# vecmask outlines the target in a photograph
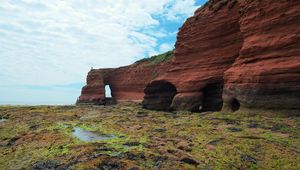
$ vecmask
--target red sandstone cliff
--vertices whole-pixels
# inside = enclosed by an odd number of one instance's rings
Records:
[[[77,102],[80,104],[84,103],[93,104],[105,104],[105,85],[110,85],[112,96],[117,102],[126,101],[135,101],[142,102],[144,95],[144,89],[148,83],[155,79],[158,75],[166,71],[171,65],[169,61],[154,63],[152,60],[162,56],[155,56],[147,60],[141,61],[131,65],[114,69],[94,69],[89,72],[87,78],[87,85],[83,87],[81,95]],[[164,57],[172,57],[172,51],[162,55],[169,55]]]
[[[88,74],[86,82],[88,84],[82,88],[81,96],[79,98],[77,102],[78,103],[85,103],[94,104],[98,105],[105,104],[105,79],[107,74],[113,70],[114,69],[92,69]]]
[[[243,108],[258,109],[300,109],[300,36],[300,1],[294,0],[284,0],[280,1],[266,0],[226,0],[218,1],[214,0],[209,2],[206,6],[196,11],[194,16],[187,20],[178,34],[175,52],[175,62],[177,67],[160,76],[146,87],[144,106],[151,109],[158,107],[156,102],[159,97],[161,101],[167,101],[165,93],[162,97],[156,88],[159,80],[162,82],[159,86],[166,82],[173,84],[177,90],[175,97],[170,103],[172,108],[180,110],[193,110],[212,111],[216,110],[233,111]]]
[[[189,18],[184,24],[178,33],[175,49],[175,67],[167,71],[167,73],[157,78],[155,81],[161,81],[161,80],[169,82],[176,86],[177,93],[172,102],[172,108],[179,110],[187,110],[198,111],[200,105],[205,108],[202,110],[220,110],[222,107],[222,91],[224,82],[223,77],[224,72],[231,66],[239,55],[239,51],[242,47],[243,39],[239,26],[239,6],[235,3],[231,2],[223,5],[220,1],[210,6],[205,7],[198,10],[193,17]],[[153,96],[152,99],[147,96],[148,101],[145,101],[147,108],[156,108],[157,106],[154,101],[160,96]],[[152,88],[151,83],[148,88]]]
[[[249,108],[290,109],[300,109],[300,0],[283,0],[279,1],[269,0],[261,0],[259,1],[240,1],[240,28],[244,38],[243,45],[239,56],[232,67],[225,72],[225,87],[223,96],[224,100],[224,108],[228,109],[233,99],[237,99],[243,107]]]
[[[103,86],[109,80],[114,96],[119,100],[141,100],[144,96],[143,107],[151,109],[168,110],[172,109],[181,110],[203,111],[230,110],[236,111],[240,108],[279,109],[300,110],[300,0],[295,0],[211,0],[203,7],[197,10],[194,15],[186,21],[178,33],[174,57],[171,62],[161,64],[146,68],[142,65],[134,65],[117,69],[110,71],[109,78],[97,78],[104,83],[88,83],[82,92],[81,101],[95,97],[102,98],[94,95],[102,93],[96,84]],[[95,77],[94,73],[90,72],[88,77]],[[156,69],[155,77],[151,76]]]

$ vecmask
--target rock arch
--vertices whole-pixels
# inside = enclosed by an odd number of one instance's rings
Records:
[[[167,81],[161,80],[157,81],[154,81],[148,84],[144,90],[145,95],[144,98],[143,103],[142,103],[144,108],[156,110],[163,110],[167,111],[172,110],[171,105],[174,97],[177,93],[177,90],[175,86],[171,83]]]
[[[113,87],[109,81],[108,79],[107,81],[107,77],[105,77],[104,82],[104,91],[105,105],[113,105],[117,103],[117,102],[114,96],[114,92],[113,89],[114,91]]]
[[[206,111],[219,111],[222,109],[223,103],[222,95],[223,91],[223,82],[219,82],[215,83],[211,83],[206,85],[202,90],[203,95],[202,100],[201,110],[199,110],[203,112]]]

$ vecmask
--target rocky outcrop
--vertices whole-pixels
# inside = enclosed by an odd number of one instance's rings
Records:
[[[109,85],[111,90],[112,96],[117,102],[127,101],[140,102],[143,100],[144,94],[144,89],[148,83],[155,79],[158,75],[163,73],[172,65],[169,61],[173,56],[173,52],[168,52],[163,54],[139,61],[131,65],[114,69],[94,69],[89,72],[87,78],[87,85],[83,87],[81,94],[76,104],[106,104],[108,100],[105,96],[105,85]]]
[[[157,110],[165,110],[167,111],[172,109],[171,106],[173,99],[177,92],[176,87],[170,83],[166,81],[154,81],[150,83],[144,91],[145,92],[145,96],[142,104],[145,108]]]
[[[78,98],[77,103],[78,104],[89,104],[102,105],[106,103],[105,100],[105,88],[104,90],[105,84],[105,79],[108,73],[109,73],[114,70],[112,69],[91,69],[88,74],[86,82],[87,82],[87,85],[82,88],[81,96]]]
[[[225,4],[216,1],[216,3],[213,2],[196,11],[194,16],[188,19],[181,28],[177,36],[177,40],[175,48],[175,52],[174,67],[166,72],[166,74],[159,76],[155,81],[163,80],[172,84],[177,88],[177,93],[173,100],[171,107],[176,110],[206,111],[209,110],[214,111],[222,109],[222,91],[224,82],[223,77],[225,71],[230,68],[238,56],[243,43],[243,37],[240,31],[239,16],[239,5],[233,1],[229,1]],[[144,100],[148,99],[147,92]],[[151,85],[146,87],[146,91]]]
[[[134,64],[130,66],[110,70],[107,78],[96,78],[103,83],[87,83],[82,92],[81,101],[92,100],[98,97],[96,101],[100,100],[101,93],[98,89],[106,84],[110,84],[114,95],[119,101],[128,100],[140,100],[144,97],[143,106],[148,109],[169,110],[212,111],[234,111],[242,109],[300,110],[300,0],[282,0],[278,1],[268,0],[210,0],[205,6],[198,9],[192,17],[187,20],[178,32],[173,59],[169,61],[146,67],[145,63]],[[96,75],[102,75],[103,68],[94,73],[89,73],[88,77],[97,77]]]
[[[244,38],[243,45],[239,56],[231,68],[226,71],[224,77],[225,81],[225,85],[223,97],[225,110],[232,110],[232,101],[238,100],[242,108],[275,109],[300,109],[300,1],[296,0],[283,0],[279,1],[267,0],[260,1],[240,1],[240,28]]]

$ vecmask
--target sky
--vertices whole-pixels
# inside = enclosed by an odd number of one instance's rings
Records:
[[[174,48],[177,33],[179,28],[188,17],[192,16],[195,10],[204,4],[206,0],[0,0],[0,104],[23,105],[58,104],[74,104],[86,81],[86,76],[91,67],[96,68],[113,68],[130,64],[137,60],[168,51]]]

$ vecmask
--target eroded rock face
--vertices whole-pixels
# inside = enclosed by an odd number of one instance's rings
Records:
[[[175,51],[174,67],[170,69],[164,74],[158,77],[155,81],[162,80],[169,82],[175,85],[177,89],[177,93],[173,100],[171,107],[176,110],[205,111],[209,110],[214,111],[222,108],[222,95],[223,77],[225,71],[230,68],[238,56],[243,43],[243,37],[240,31],[239,16],[239,7],[237,3],[233,3],[233,1],[229,1],[225,4],[220,1],[216,1],[207,6],[196,11],[194,16],[188,19],[181,28],[178,33]],[[209,89],[212,84],[218,84],[219,88],[213,92],[212,91],[204,94],[205,89]],[[208,102],[219,103],[221,104],[211,110],[211,107]],[[147,92],[144,100],[148,99]],[[213,96],[208,95],[210,92]]]
[[[119,102],[122,101],[135,101],[140,102],[143,100],[144,94],[144,89],[148,83],[155,79],[157,75],[158,75],[165,71],[165,70],[168,66],[169,65],[161,64],[150,66],[143,64],[136,64],[138,65],[127,66],[129,67],[124,67],[113,70],[107,79],[107,84],[111,85],[112,94]]]
[[[173,100],[173,99],[177,92],[176,87],[172,84],[166,81],[154,81],[147,85],[147,86],[144,91],[145,93],[145,95],[143,103],[142,103],[144,108],[150,109],[161,110],[171,110],[171,104]]]
[[[142,62],[131,65],[114,69],[94,69],[89,72],[87,78],[87,85],[83,87],[81,94],[77,102],[79,104],[90,104],[103,105],[112,100],[110,99],[105,99],[105,85],[109,85],[111,90],[112,98],[118,102],[127,101],[142,102],[144,95],[144,89],[148,83],[155,79],[158,75],[164,72],[172,65],[168,62],[153,64],[146,62]]]
[[[101,105],[105,104],[105,88],[104,90],[105,84],[104,79],[106,78],[107,74],[114,70],[112,69],[93,69],[89,71],[87,78],[87,85],[82,88],[81,96],[78,98],[77,103],[78,104],[90,104]]]
[[[89,73],[88,79],[98,79],[102,82],[88,81],[88,85],[82,89],[81,101],[97,101],[103,99],[103,88],[105,84],[111,85],[113,95],[118,101],[129,100],[140,100],[144,99],[143,104],[144,108],[164,110],[217,111],[235,111],[242,108],[279,109],[300,110],[300,1],[296,0],[218,0],[212,0],[203,7],[198,9],[193,16],[186,21],[178,33],[173,59],[169,62],[147,67],[143,64],[138,64],[111,70],[108,77],[101,79],[102,69],[95,73]],[[172,85],[165,89],[167,84]]]
[[[179,110],[188,110],[197,111],[197,107],[201,111],[212,111],[221,110],[224,99],[223,111],[235,111],[242,108],[275,109],[300,109],[300,49],[299,47],[300,29],[299,25],[300,21],[300,1],[290,0],[274,1],[270,0],[250,1],[224,0],[222,1],[211,1],[203,8],[196,11],[194,16],[188,19],[178,33],[175,52],[175,60],[176,66],[155,80],[165,80],[175,85],[178,92],[174,98],[172,104],[173,108]]]
[[[226,71],[224,77],[225,81],[225,85],[223,97],[225,110],[232,110],[232,100],[238,100],[241,106],[245,108],[280,109],[300,109],[300,19],[300,1],[294,0],[283,0],[279,1],[267,0],[259,1],[239,1],[241,14],[240,17],[240,26],[244,39],[243,46],[237,59],[231,68]]]

